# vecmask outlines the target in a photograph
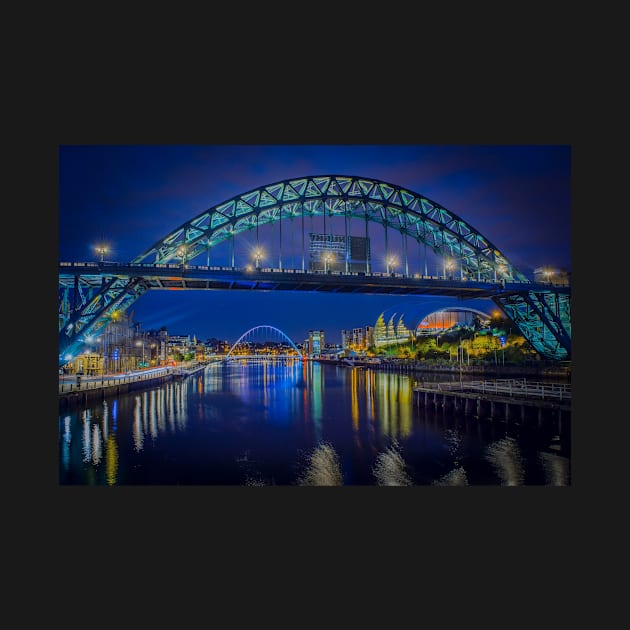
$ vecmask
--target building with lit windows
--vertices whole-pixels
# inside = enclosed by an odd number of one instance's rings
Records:
[[[320,356],[323,352],[325,347],[324,334],[324,330],[309,330],[308,333],[308,342],[307,340],[308,355],[312,357],[315,356]]]
[[[341,332],[341,346],[343,350],[347,350],[351,348],[352,342],[352,331],[344,329]]]
[[[309,271],[365,272],[369,270],[370,248],[369,238],[363,237],[326,234],[310,233],[309,250]]]
[[[535,282],[550,283],[554,285],[569,286],[570,282],[570,274],[565,270],[561,270],[549,267],[541,267],[534,269],[534,278]]]

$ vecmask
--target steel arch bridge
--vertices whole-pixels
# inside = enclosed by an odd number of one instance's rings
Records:
[[[303,355],[292,340],[281,330],[279,328],[266,324],[264,325],[259,325],[251,328],[241,335],[237,341],[232,346],[226,355],[224,360],[228,360],[231,358],[242,358],[238,355],[234,355],[233,352],[241,343],[245,342],[252,343],[254,340],[257,333],[261,331],[270,333],[272,338],[275,337],[275,341],[285,342],[289,344],[297,354],[297,358],[302,358]],[[281,355],[285,358],[291,356],[295,359],[295,355]]]
[[[80,273],[60,267],[59,300],[59,364],[66,363],[66,355],[74,355],[85,345],[87,337],[98,335],[120,311],[124,311],[148,290],[163,287],[148,280],[164,268],[174,276],[181,276],[189,267],[190,263],[225,241],[233,241],[236,235],[254,230],[265,224],[278,224],[282,249],[282,225],[301,223],[303,241],[305,218],[319,216],[325,219],[343,219],[346,227],[350,218],[364,221],[367,236],[369,224],[379,224],[384,231],[386,252],[389,230],[402,234],[405,263],[405,277],[409,277],[407,263],[407,238],[429,247],[438,258],[457,261],[459,280],[490,285],[488,295],[511,319],[537,351],[547,359],[569,359],[571,345],[570,288],[537,285],[530,282],[493,243],[460,217],[423,195],[380,180],[344,175],[324,175],[285,180],[252,190],[212,207],[176,228],[127,264],[128,269],[117,270],[100,267]],[[281,251],[278,271],[283,271]],[[368,261],[366,273],[372,272]],[[172,267],[182,267],[178,273]]]

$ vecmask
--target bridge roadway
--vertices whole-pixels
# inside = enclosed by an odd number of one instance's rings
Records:
[[[238,268],[219,266],[184,266],[172,263],[156,264],[151,263],[133,264],[110,262],[59,262],[59,286],[74,286],[75,278],[80,277],[81,284],[98,288],[106,277],[133,278],[142,277],[149,289],[242,290],[257,290],[312,291],[337,293],[390,294],[413,295],[435,295],[456,297],[464,299],[482,298],[512,291],[543,291],[551,289],[570,292],[570,288],[545,283],[523,282],[483,282],[467,278],[452,279],[436,276],[406,275],[398,273],[370,272],[313,272],[300,269],[282,269],[266,267],[256,269],[252,267]]]

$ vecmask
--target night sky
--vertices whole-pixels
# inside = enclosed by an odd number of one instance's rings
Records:
[[[111,249],[105,259],[124,262],[135,258],[173,230],[213,206],[258,187],[286,179],[320,175],[351,175],[382,180],[428,197],[469,223],[489,240],[521,271],[531,278],[535,267],[548,266],[571,271],[571,146],[339,145],[226,145],[143,145],[135,146],[60,146],[59,151],[59,261],[95,261],[98,257],[93,247],[104,241]],[[189,334],[203,340],[212,337],[234,341],[246,330],[260,324],[276,325],[298,343],[306,339],[309,329],[324,329],[327,341],[340,342],[340,329],[372,325],[383,310],[410,300],[408,296],[329,295],[314,293],[219,291],[150,291],[129,307],[145,331],[166,326],[170,334]],[[283,266],[301,266],[301,258],[290,256],[294,243],[285,232],[283,238]],[[237,266],[244,266],[251,242],[250,236],[236,237]],[[218,249],[210,264],[227,264],[227,260]],[[372,223],[374,253],[381,228]]]

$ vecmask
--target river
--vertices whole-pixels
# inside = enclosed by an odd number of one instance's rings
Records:
[[[552,420],[541,423],[494,420],[457,415],[449,411],[425,409],[415,406],[412,389],[418,376],[366,368],[352,368],[296,360],[291,362],[213,363],[194,376],[140,392],[135,392],[63,410],[59,416],[59,484],[64,485],[265,485],[391,485],[422,486],[503,485],[570,485],[570,421],[563,421],[561,430]],[[425,374],[424,381],[445,381],[455,377]]]

